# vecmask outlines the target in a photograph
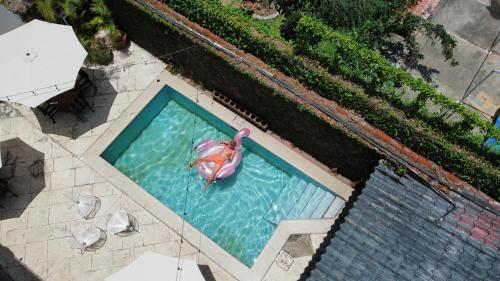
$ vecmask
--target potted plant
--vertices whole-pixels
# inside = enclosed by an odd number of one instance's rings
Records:
[[[256,7],[254,2],[249,0],[244,0],[241,4],[241,7],[247,14],[252,15]]]
[[[115,30],[110,32],[110,37],[112,44],[113,48],[117,50],[121,50],[125,49],[129,46],[130,42],[127,33],[119,30]]]

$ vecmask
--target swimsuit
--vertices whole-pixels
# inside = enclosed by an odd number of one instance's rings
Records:
[[[220,167],[222,167],[224,165],[225,161],[225,159],[221,156],[218,154],[213,155],[209,156],[210,161],[212,161],[217,165]]]

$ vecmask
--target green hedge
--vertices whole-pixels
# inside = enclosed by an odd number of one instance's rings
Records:
[[[446,138],[426,128],[422,128],[421,123],[404,118],[403,114],[395,110],[384,101],[368,96],[362,91],[337,77],[333,76],[315,63],[295,55],[289,46],[284,42],[278,42],[272,37],[259,29],[249,18],[229,6],[223,6],[216,0],[169,0],[168,5],[183,15],[209,29],[216,34],[235,45],[259,57],[282,72],[295,78],[321,95],[333,99],[345,107],[354,110],[363,116],[367,122],[382,130],[410,148],[435,162],[473,185],[480,188],[494,198],[499,198],[500,176],[499,169],[482,160],[472,153],[464,150],[454,145]],[[493,134],[498,132],[485,122],[477,119],[475,114],[452,102],[448,107],[470,118],[468,122],[479,126]],[[441,100],[446,104],[450,99],[438,94],[430,85],[422,84],[418,79],[410,83],[416,83],[415,88],[422,87],[422,92],[436,100]],[[427,98],[422,94],[418,100],[423,100]]]
[[[434,129],[438,129],[446,138],[464,146],[484,156],[496,165],[500,167],[500,155],[482,146],[485,136],[500,136],[500,130],[474,113],[440,93],[433,87],[421,79],[414,77],[405,71],[395,67],[382,56],[376,52],[361,46],[348,36],[336,32],[316,18],[306,15],[301,17],[295,28],[295,34],[294,43],[300,52],[304,53],[325,65],[332,72],[341,73],[344,77],[361,85],[366,89],[388,101],[393,105],[404,111],[406,115],[423,120]],[[413,100],[403,100],[400,90],[401,86],[407,87],[419,95]],[[445,112],[454,112],[460,115],[462,120],[454,122],[445,122],[442,117]],[[428,101],[432,101],[433,105],[441,109],[437,112],[432,113],[428,111]],[[481,128],[482,134],[472,132],[476,128]]]

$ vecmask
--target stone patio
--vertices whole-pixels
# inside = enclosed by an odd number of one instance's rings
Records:
[[[15,104],[0,103],[0,136],[3,166],[1,176],[8,179],[9,184],[18,197],[8,195],[0,200],[5,209],[0,209],[0,268],[16,280],[102,280],[117,270],[129,264],[144,252],[150,250],[170,256],[179,256],[180,236],[111,184],[91,167],[81,162],[81,157],[109,126],[165,67],[164,63],[156,59],[133,43],[127,53],[115,52],[115,64],[107,67],[89,67],[89,71],[98,88],[97,94],[88,91],[87,98],[95,112],[85,111],[80,121],[73,114],[61,113],[56,116],[56,125],[35,110]],[[94,252],[80,253],[79,249],[71,249],[67,241],[70,232],[83,224],[93,224],[103,229],[109,214],[120,209],[125,210],[137,218],[139,223],[139,232],[127,237],[108,235],[105,245]],[[181,257],[195,260],[206,272],[209,268],[209,280],[233,280],[235,279],[190,244],[182,242]],[[296,280],[311,258],[310,254],[297,258],[286,271],[275,262],[264,279],[268,281],[279,280]],[[82,219],[77,215],[72,199],[83,193],[90,193],[100,198],[100,207],[95,217],[89,220]],[[311,235],[314,249],[318,246],[325,234]]]

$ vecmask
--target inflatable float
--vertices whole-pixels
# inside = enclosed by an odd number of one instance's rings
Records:
[[[215,176],[214,180],[217,180],[225,178],[233,174],[234,173],[242,158],[242,153],[241,149],[242,139],[250,135],[250,131],[248,128],[244,128],[236,133],[233,139],[236,143],[235,151],[235,155],[231,162],[226,160],[222,167]],[[224,146],[220,144],[216,141],[211,139],[207,139],[199,143],[193,150],[199,153],[199,158],[208,156],[219,152],[223,150]],[[215,165],[214,162],[204,162],[197,165],[197,170],[199,174],[202,178],[206,179],[210,176]]]

